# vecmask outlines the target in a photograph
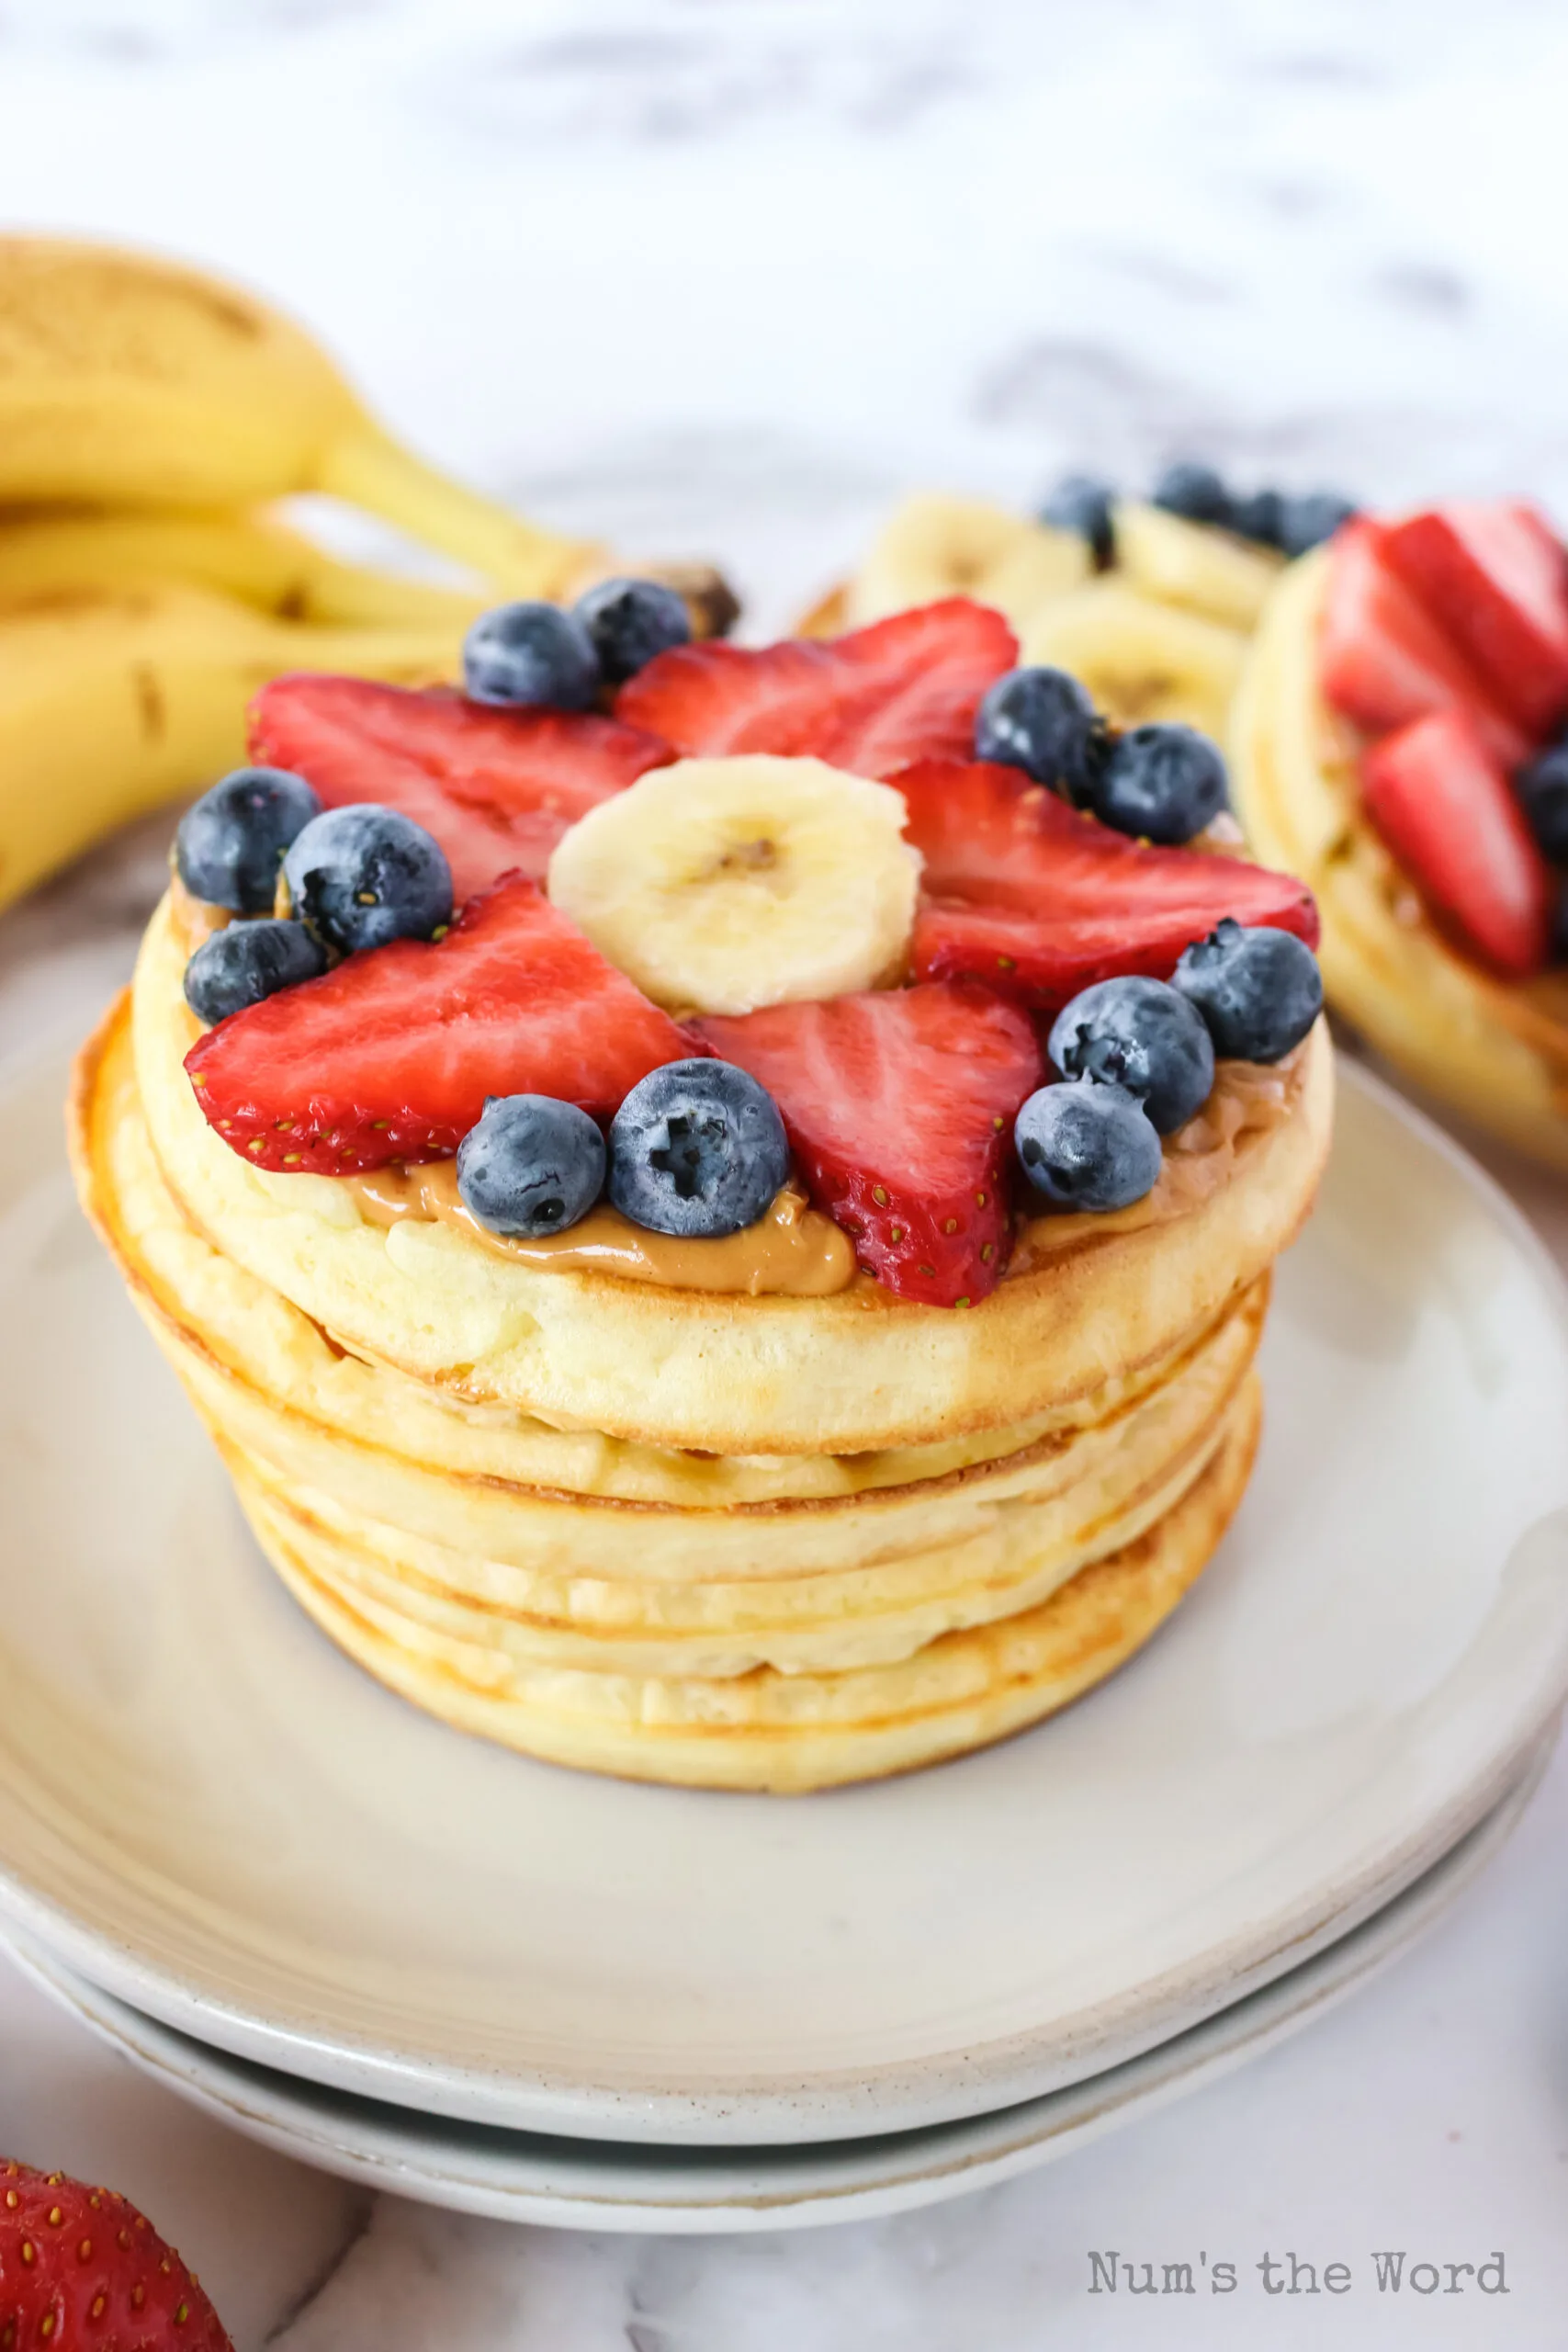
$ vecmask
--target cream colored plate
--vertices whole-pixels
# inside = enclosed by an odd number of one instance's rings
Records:
[[[1568,1688],[1568,1320],[1549,1261],[1501,1195],[1435,1130],[1352,1070],[1324,1206],[1283,1272],[1266,1360],[1269,1426],[1255,1486],[1222,1555],[1166,1632],[1118,1679],[1056,1721],[993,1751],[888,1785],[791,1801],[682,1793],[573,1776],[462,1738],[392,1699],[342,1659],[291,1606],[252,1547],[216,1463],[71,1203],[58,1147],[61,1068],[0,1090],[0,1310],[10,1342],[0,1374],[0,1904],[18,1929],[95,1983],[197,2039],[355,2093],[493,2123],[595,2138],[761,2144],[915,2128],[1034,2097],[1125,2061],[1254,1990],[1356,1926],[1450,1848],[1499,1799]]]
[[[1513,1831],[1538,1784],[1554,1743],[1550,1734],[1531,1755],[1519,1783],[1450,1853],[1359,1928],[1241,2002],[1114,2069],[1015,2108],[904,2133],[781,2148],[652,2147],[510,2132],[365,2100],[230,2056],[145,2017],[32,1946],[13,1945],[13,1954],[64,2007],[149,2075],[252,2138],[351,2180],[455,2210],[558,2227],[683,2233],[804,2226],[882,2216],[990,2186],[1049,2161],[1227,2072],[1314,2020],[1403,1951],[1462,1893]]]

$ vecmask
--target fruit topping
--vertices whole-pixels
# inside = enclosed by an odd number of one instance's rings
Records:
[[[1531,733],[1542,733],[1568,711],[1568,558],[1542,517],[1526,503],[1453,502],[1386,527],[1382,540],[1386,561],[1478,670],[1506,711]]]
[[[299,775],[273,767],[246,767],[231,773],[211,787],[185,813],[175,835],[175,867],[183,885],[195,898],[246,916],[271,914],[281,856],[306,824],[321,811],[321,799]]]
[[[470,902],[454,929],[437,944],[404,940],[346,960],[321,978],[235,1014],[197,1042],[185,1062],[207,1119],[235,1151],[263,1169],[324,1174],[370,1170],[396,1160],[422,1160],[452,1155],[496,1092],[544,1093],[606,1119],[650,1069],[691,1054],[690,1040],[615,969],[530,880],[513,876]]]
[[[1058,481],[1041,506],[1039,520],[1049,526],[1077,533],[1089,544],[1098,569],[1108,569],[1114,559],[1113,486],[1100,478],[1071,472]]]
[[[1204,830],[1227,805],[1226,766],[1215,744],[1189,725],[1168,723],[1137,726],[1115,737],[1087,796],[1087,804],[1102,822],[1125,834],[1168,846],[1184,843]]]
[[[1104,1213],[1127,1207],[1149,1193],[1163,1164],[1159,1138],[1137,1099],[1121,1085],[1085,1080],[1043,1088],[1031,1096],[1018,1114],[1015,1127],[1016,1150],[1030,1183],[1057,1206]]]
[[[597,1200],[604,1181],[606,1158],[604,1137],[594,1120],[572,1103],[532,1092],[490,1098],[479,1121],[461,1142],[457,1154],[457,1180],[460,1198],[480,1225],[502,1236],[539,1239],[577,1225]]]
[[[1358,511],[1353,503],[1334,492],[1319,492],[1297,494],[1285,494],[1281,499],[1276,544],[1288,558],[1298,558],[1327,540],[1356,517]]]
[[[696,1028],[719,1055],[751,1071],[776,1101],[814,1203],[852,1236],[861,1265],[900,1296],[944,1307],[972,1303],[993,1289],[1007,1256],[1009,1134],[1019,1107],[1043,1075],[1038,1044],[1028,1018],[982,988],[943,983],[771,1008],[739,1019],[705,1019]]]
[[[1134,1097],[1157,1134],[1171,1134],[1191,1118],[1208,1099],[1214,1078],[1214,1049],[1200,1012],[1170,985],[1141,976],[1124,976],[1100,982],[1081,992],[1056,1016],[1047,1045],[1052,1062],[1065,1077],[1114,1085]]]
[[[250,742],[253,753],[298,768],[329,807],[369,801],[399,808],[435,837],[447,855],[458,904],[510,869],[542,877],[557,841],[586,811],[672,754],[654,738],[601,717],[539,709],[490,709],[446,689],[414,691],[348,678],[296,674],[275,681],[259,693],[251,707]]]
[[[1540,969],[1548,958],[1552,915],[1553,880],[1504,771],[1471,715],[1454,708],[1413,722],[1372,746],[1362,761],[1363,799],[1368,815],[1442,926],[1483,961],[1507,978],[1523,978]]]
[[[652,1072],[629,1092],[610,1126],[608,1186],[613,1204],[633,1222],[660,1233],[695,1238],[720,1238],[750,1227],[763,1216],[789,1173],[789,1146],[778,1108],[763,1085],[746,1070],[721,1060],[694,1059],[671,1063]]]
[[[1544,855],[1555,864],[1568,864],[1568,740],[1551,745],[1517,773],[1513,783],[1531,831]]]
[[[450,867],[438,843],[424,829],[396,809],[362,804],[332,809],[312,820],[296,838],[283,858],[283,878],[291,911],[324,945],[344,954],[382,946],[398,938],[427,939],[451,922],[454,898]]]
[[[586,816],[559,843],[549,865],[549,896],[648,996],[673,1010],[739,1013],[784,1001],[835,995],[871,986],[903,965],[914,913],[920,861],[903,837],[906,807],[897,790],[809,759],[754,754],[681,763],[654,772]]]
[[[1278,490],[1263,488],[1250,493],[1230,496],[1225,522],[1231,531],[1260,547],[1280,548],[1286,499]]]
[[[921,757],[966,757],[972,743],[976,707],[987,685],[1017,661],[1017,640],[999,613],[964,598],[952,598],[905,612],[828,642],[791,641],[755,650],[705,642],[660,654],[619,692],[615,707],[617,718],[657,734],[688,756],[754,752],[812,756],[863,776],[880,778]]]
[[[195,951],[186,967],[183,991],[191,1009],[209,1026],[283,989],[321,975],[328,967],[328,951],[297,921],[267,918],[231,924],[208,937]]]
[[[1109,732],[1085,687],[1064,669],[1027,665],[1009,671],[987,690],[976,713],[973,749],[976,759],[1014,766],[1077,806],[1087,803],[1108,749]]]
[[[45,2175],[18,2164],[0,2162],[0,2346],[33,2352],[234,2352],[207,2295],[184,2261],[118,2192],[87,2187],[56,2172]]]
[[[1386,527],[1361,518],[1339,534],[1332,551],[1320,640],[1320,679],[1325,699],[1359,726],[1373,733],[1390,729],[1438,710],[1461,707],[1471,712],[1495,753],[1509,766],[1518,763],[1529,747],[1526,731],[1499,707],[1491,691],[1458,647],[1419,603],[1385,559]]]
[[[1194,1006],[1207,1026],[1216,1055],[1266,1064],[1276,1062],[1303,1040],[1323,1010],[1324,989],[1316,957],[1300,937],[1269,926],[1245,927],[1227,917],[1204,939],[1187,949],[1177,967],[1172,986]]]
[[[929,901],[917,917],[912,958],[919,978],[970,977],[1033,1005],[1058,1010],[1091,982],[1131,972],[1168,978],[1183,949],[1228,914],[1245,922],[1280,924],[1315,944],[1318,919],[1311,893],[1298,881],[1233,858],[1134,843],[998,763],[931,762],[903,772],[897,782],[909,811],[908,835],[923,856]]]
[[[487,705],[544,707],[576,712],[591,708],[603,684],[597,652],[584,617],[547,602],[530,599],[505,605],[482,615],[467,631],[463,650],[465,688],[469,698]]]
[[[1224,481],[1215,469],[1198,461],[1179,460],[1167,466],[1156,480],[1151,493],[1151,503],[1192,522],[1219,526],[1227,525],[1231,516],[1231,500]]]
[[[616,686],[642,670],[657,654],[692,640],[692,620],[683,598],[671,587],[655,580],[616,577],[598,582],[576,601],[575,613],[589,633],[604,682]]]

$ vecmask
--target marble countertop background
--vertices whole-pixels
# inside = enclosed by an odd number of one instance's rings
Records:
[[[1431,491],[1530,489],[1568,521],[1567,17],[1548,0],[0,0],[0,221],[131,238],[209,261],[281,300],[326,336],[393,424],[429,453],[542,514],[641,551],[716,555],[744,589],[754,630],[782,623],[840,571],[900,487],[936,481],[1025,500],[1068,463],[1137,481],[1177,450],[1209,454],[1238,474],[1393,500]],[[579,2238],[468,2222],[355,2193],[233,2138],[133,2075],[0,1970],[0,2138],[22,2156],[107,2177],[146,2203],[209,2282],[243,2352],[1041,2352],[1041,2347],[1476,2346],[1562,2352],[1568,2300],[1567,1758],[1561,1756],[1515,1843],[1427,1943],[1330,2018],[1236,2076],[1009,2188],[890,2223],[720,2242]],[[0,1038],[87,1015],[121,974],[162,866],[156,821],[0,922]],[[1266,2298],[1131,2304],[1088,2297],[1088,2248],[1111,2245],[1140,2261],[1282,2255],[1359,2265],[1379,2245],[1444,2262],[1507,2253],[1506,2299]],[[1504,1170],[1568,1261],[1568,1211],[1545,1181]]]

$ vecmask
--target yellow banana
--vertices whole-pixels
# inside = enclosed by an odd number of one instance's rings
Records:
[[[265,681],[288,670],[343,671],[412,685],[459,675],[461,624],[399,630],[315,628],[266,616],[215,591],[185,582],[146,581],[105,587],[66,587],[0,604],[0,906],[5,906],[113,829],[163,802],[197,790],[244,758],[244,710],[251,695]]]
[[[597,560],[599,550],[530,525],[448,479],[400,446],[370,415],[325,354],[294,323],[254,298],[190,268],[124,251],[65,240],[0,238],[0,504],[63,503],[203,512],[242,506],[296,492],[324,492],[367,508],[464,563],[510,594],[559,594]]]
[[[211,587],[277,617],[317,625],[359,628],[462,628],[486,607],[482,597],[338,560],[272,516],[234,514],[197,514],[25,511],[0,519],[0,602],[13,602],[63,588],[167,579]]]

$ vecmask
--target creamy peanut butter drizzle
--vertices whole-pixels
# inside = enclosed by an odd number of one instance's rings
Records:
[[[496,1254],[543,1269],[599,1272],[673,1288],[755,1295],[823,1296],[847,1289],[856,1276],[855,1257],[850,1239],[831,1220],[810,1208],[803,1195],[786,1184],[757,1224],[728,1237],[694,1239],[663,1235],[637,1227],[608,1204],[600,1204],[566,1232],[535,1240],[493,1235],[474,1217],[458,1194],[455,1160],[447,1159],[335,1179],[350,1190],[367,1221],[387,1227],[409,1218],[453,1224]]]
[[[1273,1066],[1223,1059],[1217,1066],[1214,1085],[1205,1104],[1183,1127],[1163,1140],[1161,1173],[1148,1195],[1123,1210],[1108,1214],[1057,1212],[1030,1218],[1021,1226],[1009,1270],[1014,1275],[1032,1271],[1054,1255],[1090,1238],[1164,1223],[1202,1204],[1231,1178],[1241,1153],[1288,1118],[1303,1092],[1310,1038]]]

